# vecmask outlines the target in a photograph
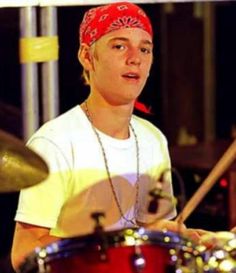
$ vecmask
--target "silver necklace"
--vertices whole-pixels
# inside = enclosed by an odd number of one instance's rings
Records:
[[[104,146],[100,137],[99,133],[94,126],[93,123],[90,113],[88,109],[87,101],[85,101],[85,109],[86,115],[88,119],[95,134],[101,149],[103,157],[107,175],[112,192],[114,198],[120,214],[123,219],[137,227],[138,226],[136,222],[135,217],[137,215],[138,203],[139,185],[140,173],[139,164],[140,166],[139,159],[140,155],[139,154],[139,145],[137,136],[135,131],[131,123],[129,125],[133,134],[135,139],[136,149],[136,153],[137,171],[135,187],[136,187],[136,192],[134,210],[134,218],[130,219],[127,218],[124,214],[117,196],[115,190],[112,180],[110,170],[108,165],[108,161]]]

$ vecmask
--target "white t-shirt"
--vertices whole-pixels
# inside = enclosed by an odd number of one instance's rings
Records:
[[[90,216],[94,212],[105,212],[105,217],[103,223],[105,230],[113,230],[133,226],[121,216],[111,188],[105,166],[104,158],[101,147],[88,119],[80,107],[76,106],[67,112],[43,125],[30,139],[27,145],[41,156],[47,162],[50,172],[48,178],[44,181],[34,186],[21,191],[15,220],[21,222],[50,228],[50,234],[62,238],[85,234],[93,232],[95,223]],[[136,219],[141,222],[147,223],[155,219],[159,215],[169,219],[174,217],[176,213],[175,209],[169,210],[171,201],[163,199],[160,203],[156,216],[146,212],[150,199],[149,192],[156,184],[162,173],[170,168],[170,162],[166,139],[162,133],[150,122],[133,115],[131,122],[137,136],[139,149],[139,181],[137,182],[137,152],[134,134],[130,131],[130,137],[124,140],[116,139],[98,131],[106,154],[108,167],[110,171],[115,192],[123,213],[127,219]],[[171,175],[169,174],[163,183],[163,190],[172,195]],[[138,200],[136,203],[137,193],[136,182],[138,186]]]

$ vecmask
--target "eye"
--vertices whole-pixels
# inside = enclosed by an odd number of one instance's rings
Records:
[[[120,44],[116,44],[112,46],[113,49],[122,50],[126,49],[125,48],[125,45]]]
[[[146,54],[150,54],[152,51],[152,49],[147,47],[143,47],[140,49],[142,53]]]

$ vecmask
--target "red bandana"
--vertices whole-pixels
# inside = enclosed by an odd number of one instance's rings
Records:
[[[140,28],[144,30],[149,33],[152,38],[153,34],[152,27],[149,19],[145,13],[141,8],[134,4],[127,2],[119,2],[115,3],[90,9],[85,14],[82,22],[80,26],[80,44],[84,43],[90,46],[101,37],[109,32],[123,28]]]

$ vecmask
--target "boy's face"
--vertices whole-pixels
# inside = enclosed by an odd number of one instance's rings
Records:
[[[139,28],[126,28],[122,29],[116,30],[105,35],[98,40],[94,45],[93,54],[91,60],[90,79],[91,87],[91,91],[96,93],[114,105],[126,104],[134,101],[140,94],[147,80],[153,59],[153,45],[151,36],[145,31]]]

